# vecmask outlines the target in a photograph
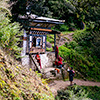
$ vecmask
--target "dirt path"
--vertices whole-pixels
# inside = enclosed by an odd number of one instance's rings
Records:
[[[57,90],[64,89],[69,86],[70,82],[68,81],[59,80],[55,80],[48,84],[48,86],[49,86],[51,90],[54,95],[57,95]],[[96,86],[100,87],[100,82],[87,81],[75,79],[74,80],[73,82],[77,84],[77,85],[84,86]],[[67,42],[68,43],[73,40],[72,35],[75,33],[69,33],[71,34],[61,36],[58,42],[57,43],[58,47],[59,47]],[[67,38],[68,39],[65,38],[66,36]]]
[[[68,43],[72,41],[73,40],[72,35],[75,33],[68,33],[70,34],[60,36],[59,40],[57,42],[58,47],[59,47],[66,43],[67,42]]]
[[[54,80],[54,81],[48,84],[51,90],[54,95],[57,95],[57,90],[64,89],[69,86],[70,82],[68,81],[58,80]],[[77,84],[77,85],[84,86],[96,86],[100,87],[100,82],[84,81],[84,80],[73,79],[75,80],[73,82]]]

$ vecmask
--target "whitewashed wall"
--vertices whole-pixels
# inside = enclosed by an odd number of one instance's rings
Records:
[[[23,40],[23,49],[21,53],[22,58],[21,61],[23,66],[28,67],[29,67],[30,64],[29,55],[26,55],[26,51],[27,41],[25,40]],[[27,35],[25,29],[24,32],[24,36],[22,37],[27,38]]]
[[[50,67],[52,66],[54,61],[55,61],[55,54],[53,53],[45,53],[47,54],[42,54],[40,55],[41,59],[41,64],[43,68],[47,67],[45,68]]]

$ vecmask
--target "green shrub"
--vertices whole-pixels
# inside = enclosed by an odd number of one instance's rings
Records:
[[[46,48],[46,51],[53,51],[53,49],[51,48]]]
[[[54,35],[47,35],[47,41],[51,43],[54,43]]]
[[[69,87],[65,90],[62,90],[58,91],[58,93],[56,97],[56,100],[89,100],[91,99],[87,97],[88,95],[88,94],[85,90],[80,87],[76,86],[72,86],[74,87]]]
[[[72,48],[73,49],[78,46],[78,43],[74,41],[72,41],[68,44],[68,48]]]
[[[78,43],[77,46],[72,44],[75,43],[75,44],[77,43],[73,42],[71,44],[67,44],[67,48],[66,45],[64,45],[60,47],[59,48],[59,55],[64,58],[64,61],[68,61],[66,62],[70,65],[68,66],[74,67],[74,69],[78,71],[86,78],[90,80],[93,79],[97,81],[100,81],[100,75],[98,71],[100,71],[100,69],[98,65],[100,64],[97,59],[94,60],[91,55],[88,56],[87,52],[88,48],[85,52],[84,47],[80,46],[79,47]],[[94,62],[96,61],[97,63]]]
[[[86,92],[88,92],[88,97],[94,100],[99,100],[100,98],[100,87],[95,86],[91,87],[93,86],[81,86],[82,89],[85,89]]]
[[[20,53],[21,49],[18,45],[20,40],[20,36],[22,35],[22,31],[20,31],[21,27],[19,24],[20,23],[13,22],[15,23],[11,23],[10,19],[7,17],[6,18],[4,14],[1,14],[0,17],[0,45],[5,49],[9,51],[11,51],[12,54],[18,55]]]
[[[57,25],[53,28],[56,30],[62,31],[63,32],[68,30],[68,26],[65,24],[61,24],[63,25]]]

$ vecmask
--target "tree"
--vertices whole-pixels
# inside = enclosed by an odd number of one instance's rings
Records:
[[[12,13],[14,17],[14,19],[18,19],[17,18],[19,14],[24,15],[28,12],[28,13],[33,14],[35,14],[39,16],[46,16],[50,14],[48,11],[49,11],[48,7],[45,6],[45,0],[10,0],[10,3],[13,3],[11,13],[12,11]]]

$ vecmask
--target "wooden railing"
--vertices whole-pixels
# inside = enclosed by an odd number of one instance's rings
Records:
[[[36,62],[36,61],[32,56],[30,53],[29,56],[34,64],[36,68],[37,71],[40,72],[41,72],[39,68],[39,66]]]

